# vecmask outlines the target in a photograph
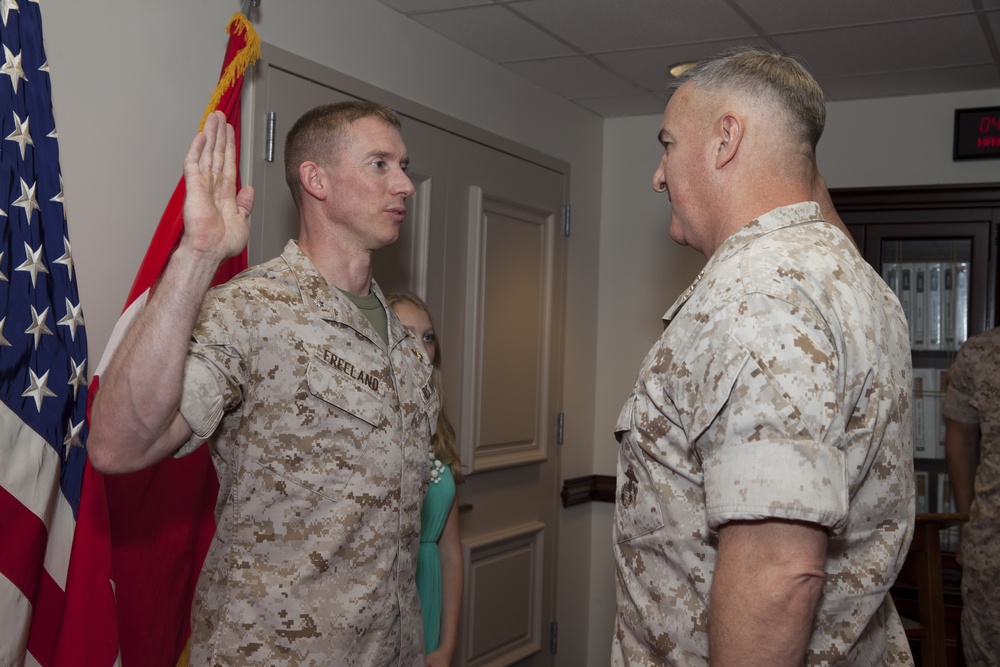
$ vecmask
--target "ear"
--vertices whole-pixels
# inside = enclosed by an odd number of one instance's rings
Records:
[[[299,169],[299,179],[302,189],[308,194],[314,198],[320,200],[325,200],[329,194],[329,187],[325,172],[322,167],[312,161],[307,161],[300,164]]]
[[[737,155],[744,133],[744,124],[741,116],[734,112],[727,112],[718,120],[718,130],[720,137],[720,142],[716,158],[716,168],[721,168],[725,166]]]

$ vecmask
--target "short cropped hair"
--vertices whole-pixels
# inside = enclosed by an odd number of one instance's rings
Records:
[[[296,207],[301,209],[301,194],[299,190],[299,166],[309,160],[324,164],[335,151],[347,125],[364,117],[375,117],[396,128],[401,130],[401,119],[392,109],[379,103],[361,100],[352,100],[318,106],[304,113],[295,123],[286,135],[284,154],[285,177]]]
[[[699,62],[668,85],[667,94],[671,95],[681,86],[690,81],[707,90],[736,92],[751,98],[765,98],[787,111],[791,122],[799,126],[802,140],[807,141],[814,152],[825,126],[826,110],[823,91],[817,82],[801,63],[794,57],[772,49],[756,46],[743,46],[721,52]]]

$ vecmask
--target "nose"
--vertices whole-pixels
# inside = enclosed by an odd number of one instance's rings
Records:
[[[398,173],[400,177],[394,189],[394,193],[401,194],[405,199],[413,195],[415,191],[414,185],[405,171],[400,170]]]
[[[651,184],[653,189],[658,193],[666,192],[667,186],[663,162],[662,159],[654,173]]]

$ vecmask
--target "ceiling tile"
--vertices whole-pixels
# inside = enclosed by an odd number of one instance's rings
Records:
[[[668,80],[666,68],[675,63],[697,60],[739,44],[767,44],[800,56],[833,101],[1000,87],[1000,0],[379,0],[440,34],[603,117],[658,113]]]
[[[553,57],[573,54],[574,51],[547,34],[496,5],[412,15],[412,19],[495,62]]]
[[[977,18],[972,15],[924,20],[909,21],[873,26],[834,29],[812,32],[781,35],[774,38],[780,47],[787,52],[801,56],[811,73],[817,77],[859,75],[942,67],[990,63],[992,59]]]
[[[573,99],[575,103],[605,118],[624,117],[642,115],[662,115],[665,103],[654,94],[644,94],[601,98]]]
[[[666,3],[661,0],[529,0],[522,3],[507,5],[510,10],[526,17],[552,32],[560,35],[582,51],[599,52],[669,44],[677,41],[690,42],[751,36],[756,34],[744,20],[723,0],[699,0],[695,2],[676,2]]]
[[[970,0],[908,0],[902,2],[863,0],[838,0],[834,2],[809,2],[807,7],[799,0],[732,0],[734,4],[746,11],[762,29],[768,32],[780,32],[809,30],[839,26],[847,26],[878,22],[889,22],[918,17],[937,16],[973,12],[975,8]]]
[[[1000,10],[986,14],[987,19],[991,27],[995,44],[1000,46]],[[998,4],[1000,4],[1000,0],[996,0]],[[1000,66],[999,62],[997,66]]]
[[[734,41],[706,42],[694,44],[633,50],[601,54],[595,57],[632,82],[652,92],[658,93],[664,91],[669,81],[668,68],[674,64],[697,61],[729,48],[744,44],[764,45],[763,40],[749,39]]]
[[[991,88],[1000,88],[1000,74],[993,65],[979,65],[973,66],[881,74],[823,79],[818,80],[829,100],[850,100],[896,96],[932,94]]]
[[[586,57],[585,56],[505,63],[507,68],[557,94],[570,99],[600,97],[635,94],[643,92],[627,83]]]
[[[451,9],[463,7],[485,6],[489,6],[493,4],[492,0],[378,0],[382,3],[399,12],[407,15],[429,11]]]

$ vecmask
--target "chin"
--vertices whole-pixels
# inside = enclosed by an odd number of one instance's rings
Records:
[[[683,232],[677,223],[672,222],[668,231],[671,240],[680,245],[688,245],[685,239]]]

